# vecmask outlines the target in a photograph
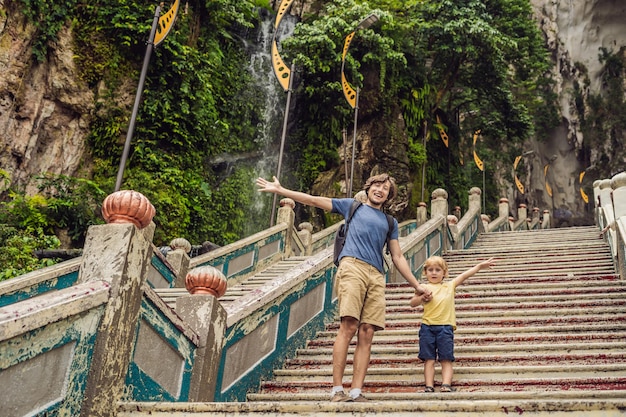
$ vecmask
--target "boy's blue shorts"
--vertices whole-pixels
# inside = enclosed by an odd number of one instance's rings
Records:
[[[443,360],[454,361],[454,333],[452,325],[427,325],[421,324],[419,332],[419,359],[424,360]]]

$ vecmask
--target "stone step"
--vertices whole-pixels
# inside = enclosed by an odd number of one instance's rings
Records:
[[[480,299],[472,294],[468,297],[460,298],[456,301],[456,309],[457,313],[479,310],[487,311],[496,310],[531,310],[549,308],[577,308],[614,307],[618,308],[626,305],[623,291],[614,291],[599,298],[593,294],[569,297],[564,297],[560,295],[541,295],[521,297],[513,296],[502,296],[495,300],[492,296],[490,300]],[[414,314],[416,310],[421,311],[422,307],[420,306],[414,308],[408,304],[413,294],[395,294],[388,297],[386,303],[388,313],[399,314],[403,313],[410,314]]]
[[[549,241],[554,244],[560,241],[572,241],[574,236],[578,240],[599,240],[600,229],[596,226],[586,226],[582,227],[575,227],[559,228],[525,231],[502,231],[480,234],[476,242],[490,242],[495,243],[505,241],[510,238],[516,241],[522,242],[526,240],[531,241]]]
[[[520,265],[521,261],[509,260],[505,261],[494,255],[496,266],[492,270],[482,271],[481,276],[516,276],[529,274],[542,276],[549,275],[562,275],[571,271],[572,276],[603,273],[608,274],[615,273],[615,267],[612,260],[602,256],[595,259],[591,256],[587,258],[554,258],[547,260],[532,260]],[[452,263],[449,264],[449,276],[453,277],[475,265],[479,261],[492,257],[488,255],[486,256],[475,256],[466,262]]]
[[[560,366],[578,364],[586,364],[591,362],[604,364],[621,363],[626,363],[626,352],[615,352],[606,350],[600,354],[596,351],[590,353],[580,347],[575,353],[568,347],[566,353],[553,351],[545,353],[539,353],[520,346],[520,351],[523,350],[523,354],[516,352],[495,352],[491,354],[476,352],[472,355],[456,352],[455,357],[455,367],[507,365],[530,365],[537,366],[549,363]],[[402,368],[420,366],[424,363],[419,359],[417,349],[410,356],[405,353],[388,352],[384,355],[373,354],[370,363],[370,368]],[[284,370],[297,369],[322,369],[332,366],[332,356],[325,357],[309,355],[286,361]],[[347,364],[352,365],[352,355],[348,356]]]
[[[565,366],[557,366],[553,364],[539,365],[501,365],[496,367],[492,366],[457,366],[454,370],[454,385],[471,387],[473,381],[478,381],[480,385],[485,383],[492,385],[497,381],[503,385],[515,385],[515,381],[524,380],[529,381],[551,379],[564,379],[582,381],[591,378],[603,378],[610,381],[623,380],[626,384],[626,363],[602,363],[591,362],[583,364],[572,364]],[[331,384],[332,374],[332,366],[318,369],[283,369],[275,370],[273,382],[263,382],[262,390],[275,386],[279,382],[289,382],[290,388],[296,388],[300,386],[302,390],[313,389],[317,390],[317,387],[312,387],[308,383],[315,382]],[[423,367],[420,363],[415,365],[395,368],[389,367],[370,367],[368,371],[365,386],[375,381],[385,382],[391,385],[397,382],[405,381],[423,384]],[[345,375],[349,379],[352,375],[352,367],[346,367]],[[436,380],[440,380],[440,369],[436,368]]]
[[[474,334],[466,335],[460,335],[455,338],[455,348],[458,347],[474,345],[474,346],[497,345],[511,343],[529,350],[533,348],[525,345],[536,343],[542,344],[551,343],[556,343],[560,344],[568,342],[572,344],[576,344],[592,342],[621,342],[626,340],[624,332],[607,333],[606,331],[588,332],[566,332],[542,331],[542,329],[534,328],[535,331],[529,331],[525,333],[506,332],[502,332],[495,334],[487,334],[478,336]],[[384,337],[379,337],[375,342],[377,346],[384,346],[397,348],[405,346],[418,346],[418,339],[417,330],[412,337],[408,336],[403,336],[395,338],[390,336]],[[314,340],[311,340],[307,346],[310,349],[333,347],[334,338],[329,335],[321,335]],[[357,345],[354,341],[350,345]]]
[[[522,356],[543,355],[551,356],[582,355],[595,355],[600,360],[614,352],[617,356],[626,352],[626,340],[596,342],[586,341],[579,343],[572,343],[568,341],[561,343],[538,343],[534,341],[526,345],[513,344],[465,345],[455,347],[455,354],[459,360],[466,358],[493,356],[511,357],[524,352]],[[406,346],[389,346],[373,344],[372,349],[372,358],[383,361],[387,358],[417,357],[419,350],[417,344]],[[301,359],[305,360],[320,359],[332,361],[332,347],[318,347],[314,348],[299,349],[297,353],[298,357],[292,360]],[[354,344],[349,349],[349,360],[354,352]]]
[[[497,258],[497,267],[474,276],[458,289],[456,302],[458,327],[455,333],[454,385],[460,390],[454,393],[440,393],[441,369],[436,365],[436,393],[424,393],[423,364],[418,358],[418,333],[422,307],[412,308],[407,304],[413,292],[405,283],[387,286],[386,329],[375,334],[370,365],[363,389],[369,403],[331,403],[332,350],[338,323],[331,323],[283,366],[271,380],[263,382],[259,392],[248,394],[248,403],[120,403],[118,416],[184,417],[195,416],[375,416],[470,417],[504,415],[522,415],[526,417],[605,416],[625,416],[626,407],[626,286],[617,274],[607,243],[600,239],[598,227],[576,227],[562,229],[481,234],[470,250],[452,250],[445,255],[452,277],[476,264],[477,260],[492,256]],[[258,283],[230,287],[226,297],[236,297],[263,280],[272,279],[269,272],[258,277]],[[355,343],[350,345],[344,382],[350,380]]]
[[[614,371],[611,365],[599,365],[593,366],[576,365],[568,367],[569,371],[548,366],[500,366],[502,372],[496,373],[491,371],[494,367],[470,367],[455,369],[454,385],[459,389],[458,393],[467,392],[475,393],[490,392],[497,398],[509,391],[519,391],[543,389],[556,390],[584,390],[589,389],[622,391],[620,392],[626,402],[626,378],[623,372]],[[375,398],[375,394],[400,392],[422,394],[424,387],[423,370],[420,365],[412,368],[392,369],[385,370],[376,368],[371,368],[371,377],[366,378],[363,389],[368,397]],[[299,380],[290,374],[284,377],[280,376],[271,381],[263,382],[262,387],[258,394],[280,393],[290,393],[292,400],[297,400],[301,394],[320,394],[319,400],[327,399],[332,386],[328,378],[331,374],[324,370],[300,370]],[[441,384],[440,368],[435,369],[435,388]],[[624,364],[616,364],[617,370],[624,370]],[[345,375],[351,375],[351,370],[347,366]],[[249,394],[250,400],[258,397]]]
[[[581,280],[545,282],[541,285],[528,285],[528,283],[515,281],[508,281],[497,284],[483,281],[474,280],[470,282],[466,281],[463,285],[457,288],[457,294],[456,301],[461,302],[466,299],[485,297],[489,297],[490,301],[495,297],[499,297],[505,299],[510,299],[521,296],[530,296],[534,294],[538,296],[555,297],[560,295],[563,298],[578,296],[587,294],[591,291],[598,294],[604,291],[608,294],[621,293],[626,289],[626,283],[622,281],[610,281],[606,280],[598,281],[589,281]],[[408,287],[401,290],[395,290],[391,289],[387,290],[387,296],[390,301],[399,298],[398,295],[409,299],[414,293],[413,289]]]
[[[279,416],[294,417],[299,416],[314,417],[326,415],[338,417],[371,416],[420,417],[442,417],[456,414],[465,417],[480,417],[500,415],[522,415],[526,417],[598,416],[609,417],[623,416],[624,400],[624,391],[597,390],[594,386],[572,390],[546,390],[553,387],[547,383],[539,389],[522,391],[512,391],[499,393],[497,397],[490,392],[423,393],[415,392],[377,393],[369,394],[370,402],[364,403],[332,403],[328,401],[329,393],[309,394],[289,393],[272,395],[262,394],[248,394],[252,402],[234,403],[160,403],[122,402],[118,408],[117,417],[136,417],[140,416],[161,417],[188,417],[192,415],[201,417],[252,416]]]

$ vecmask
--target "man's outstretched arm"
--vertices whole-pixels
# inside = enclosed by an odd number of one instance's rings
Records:
[[[430,291],[421,286],[418,281],[414,276],[406,259],[402,253],[398,239],[394,239],[389,241],[389,247],[392,259],[393,262],[397,270],[411,286],[415,289],[417,293],[427,295],[424,301],[430,301]]]
[[[328,197],[314,196],[301,192],[290,190],[283,187],[274,175],[272,182],[268,181],[261,177],[257,178],[256,183],[260,192],[267,192],[280,195],[287,198],[290,198],[299,203],[319,208],[329,212],[332,208],[332,199]]]

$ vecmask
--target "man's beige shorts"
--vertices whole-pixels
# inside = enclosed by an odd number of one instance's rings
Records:
[[[348,316],[356,318],[362,323],[367,323],[376,326],[378,331],[384,329],[385,323],[385,279],[378,269],[360,260],[350,257],[343,257],[336,273],[336,286],[340,317]]]

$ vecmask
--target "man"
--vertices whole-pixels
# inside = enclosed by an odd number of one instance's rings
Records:
[[[333,385],[331,401],[336,402],[354,401],[361,402],[368,401],[361,393],[370,359],[371,345],[375,331],[384,329],[385,321],[385,282],[383,266],[383,248],[387,238],[389,223],[381,208],[396,196],[395,179],[386,174],[371,176],[365,183],[366,200],[353,214],[344,247],[339,257],[340,261],[335,278],[340,319],[340,326],[333,348]],[[273,176],[273,183],[259,177],[256,181],[259,191],[277,194],[306,205],[341,214],[347,219],[354,198],[339,199],[320,196],[314,196],[282,187],[277,178]],[[398,224],[395,218],[388,245],[392,260],[397,270],[417,292],[429,294],[417,281],[401,251],[398,239]],[[357,343],[353,360],[353,376],[349,396],[343,391],[343,381],[349,345],[355,334],[357,334]]]

